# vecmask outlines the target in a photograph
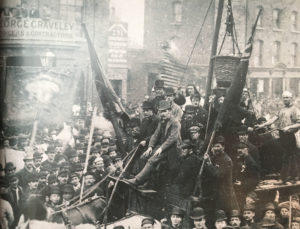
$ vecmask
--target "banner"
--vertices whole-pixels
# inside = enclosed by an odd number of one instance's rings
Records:
[[[22,125],[31,125],[35,118],[39,116],[38,121],[49,124],[60,124],[72,116],[72,107],[78,82],[78,79],[82,71],[79,69],[73,71],[60,69],[54,69],[47,71],[43,71],[39,68],[25,67],[12,67],[7,69],[6,82],[6,90],[4,103],[6,107],[4,122],[9,125],[21,124]]]

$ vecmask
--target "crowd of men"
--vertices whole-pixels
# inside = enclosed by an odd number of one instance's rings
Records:
[[[248,91],[244,89],[239,106],[230,106],[230,111],[222,123],[215,125],[226,94],[225,88],[216,88],[206,108],[200,94],[194,85],[187,85],[186,94],[177,93],[173,88],[164,86],[164,81],[158,80],[154,84],[155,96],[144,101],[141,106],[142,113],[134,112],[129,121],[122,123],[126,138],[120,140],[114,135],[97,128],[92,137],[92,144],[86,172],[83,172],[86,160],[90,124],[88,120],[78,118],[72,126],[76,133],[73,145],[65,144],[57,139],[60,129],[40,128],[36,138],[36,146],[23,157],[24,167],[17,172],[15,163],[9,162],[2,168],[1,185],[1,228],[15,228],[19,222],[25,202],[32,197],[38,197],[46,204],[48,215],[72,204],[73,198],[80,194],[82,185],[85,192],[96,183],[106,179],[107,175],[116,177],[120,176],[132,185],[140,189],[169,190],[181,197],[197,197],[189,215],[181,208],[173,208],[166,219],[161,219],[165,228],[187,228],[183,221],[189,221],[196,228],[269,228],[300,228],[300,214],[299,197],[293,194],[292,205],[283,198],[280,204],[278,194],[273,202],[265,204],[259,201],[254,191],[260,179],[271,172],[280,172],[280,177],[283,183],[289,185],[297,182],[300,176],[299,160],[296,133],[300,126],[300,111],[293,103],[291,92],[282,93],[284,108],[279,111],[278,115],[271,118],[255,117],[253,108],[250,104]],[[2,141],[5,149],[14,152],[25,151],[29,143],[29,135],[8,136],[4,133]],[[115,183],[108,179],[88,195],[106,198],[107,192]],[[152,228],[155,221],[147,217],[142,223],[141,228]],[[278,122],[279,139],[273,136],[270,127],[274,122]],[[272,161],[273,149],[279,150],[282,158]]]

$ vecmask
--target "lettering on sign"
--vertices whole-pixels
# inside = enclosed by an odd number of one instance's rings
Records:
[[[66,42],[75,41],[79,33],[77,27],[75,23],[68,22],[60,20],[44,20],[36,18],[4,18],[0,20],[0,42],[6,40],[4,41],[13,40],[24,40],[47,41],[53,41]]]

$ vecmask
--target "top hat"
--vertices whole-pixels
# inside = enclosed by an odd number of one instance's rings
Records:
[[[165,100],[160,100],[162,101],[159,101],[158,109],[159,111],[163,111],[166,110],[171,109],[171,103],[170,102]]]
[[[234,209],[230,211],[230,215],[228,216],[233,217],[240,217],[241,215],[239,210],[235,209]]]
[[[194,220],[200,219],[204,217],[205,217],[204,211],[201,207],[197,207],[193,209],[190,215],[190,218]]]
[[[162,80],[156,80],[155,83],[154,89],[155,87],[155,89],[160,88],[164,88],[164,81]]]

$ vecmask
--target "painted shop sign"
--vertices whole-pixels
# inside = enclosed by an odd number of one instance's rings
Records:
[[[74,23],[58,20],[44,20],[36,18],[28,18],[24,19],[12,18],[5,18],[0,20],[0,42],[4,40],[34,40],[41,41],[41,40],[66,42],[67,41],[73,41],[77,38],[77,34],[79,34],[77,27]]]

